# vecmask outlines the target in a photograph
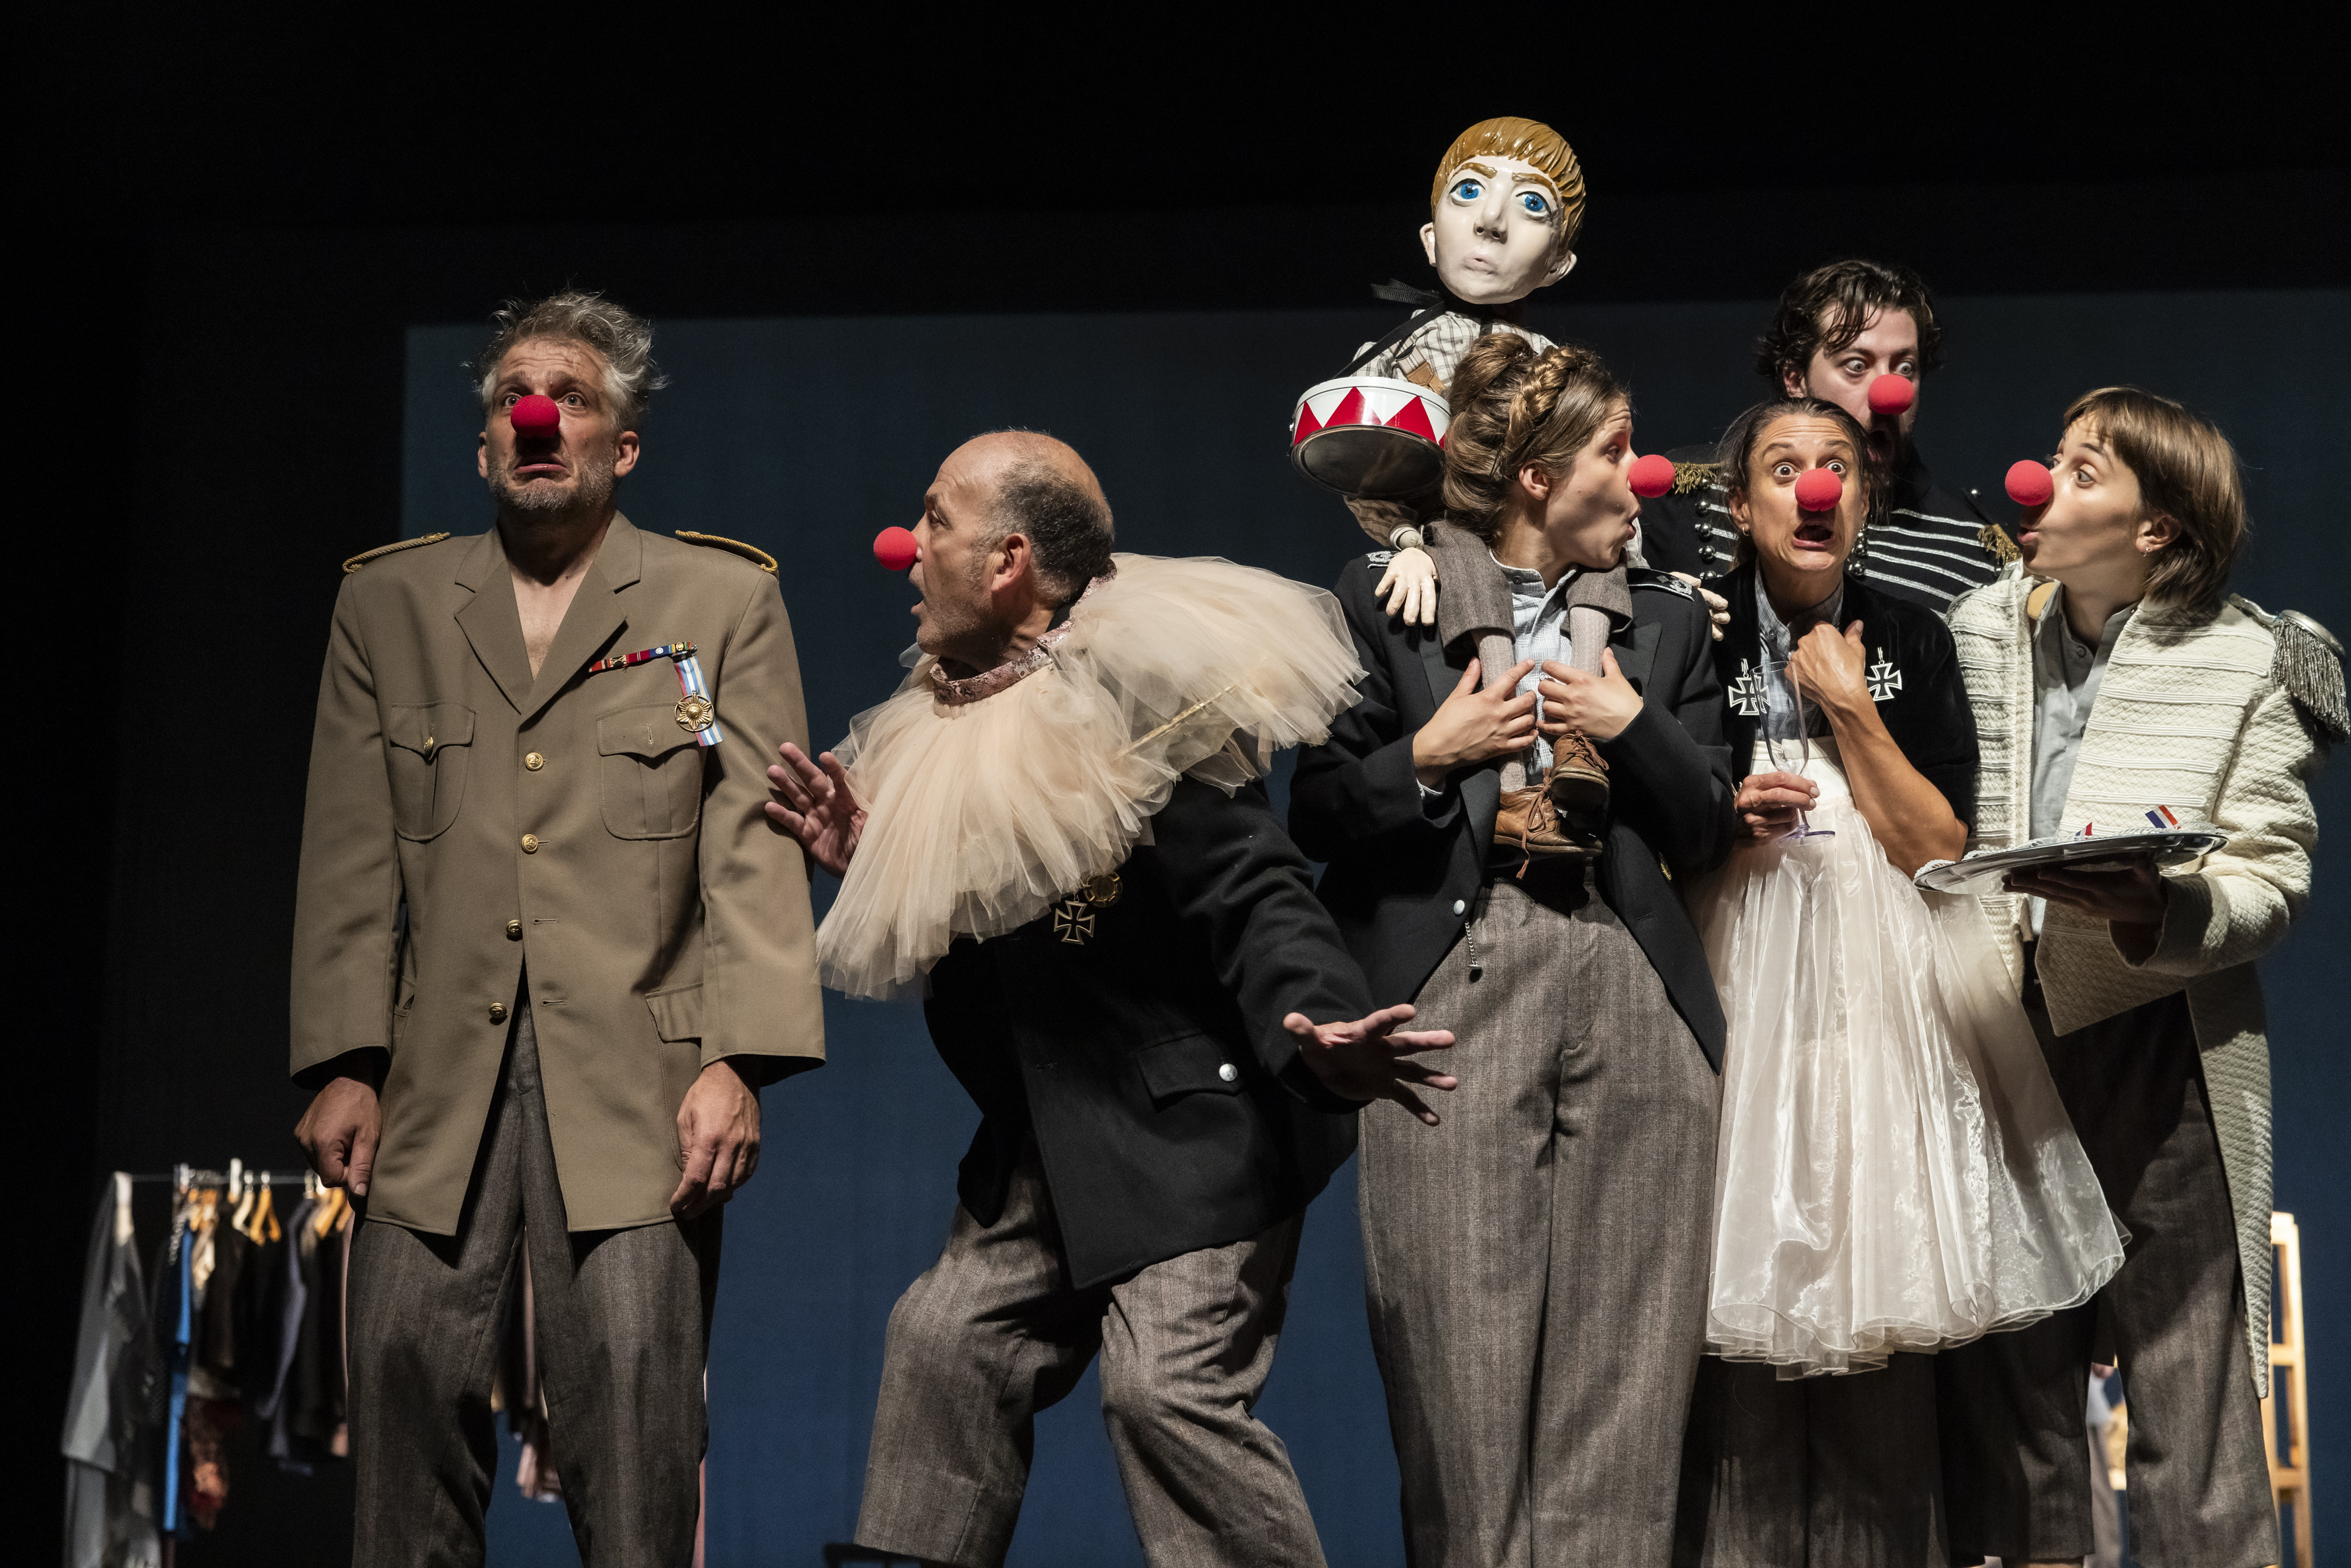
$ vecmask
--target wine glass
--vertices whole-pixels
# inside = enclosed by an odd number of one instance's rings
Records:
[[[1809,764],[1809,739],[1800,685],[1789,662],[1765,659],[1758,669],[1764,703],[1762,728],[1767,752],[1776,769],[1803,776]],[[1799,840],[1834,836],[1834,831],[1811,827],[1806,813],[1799,808],[1792,827],[1783,837]]]

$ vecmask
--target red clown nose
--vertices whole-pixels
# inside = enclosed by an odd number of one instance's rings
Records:
[[[911,531],[902,527],[893,526],[883,529],[875,537],[872,547],[874,555],[878,562],[893,573],[902,573],[909,570],[918,555],[918,544]]]
[[[1631,486],[1636,495],[1648,498],[1662,497],[1669,492],[1675,481],[1675,466],[1670,459],[1661,455],[1654,454],[1638,458],[1631,466],[1629,477]]]
[[[554,401],[542,395],[531,394],[520,398],[509,412],[511,423],[517,435],[538,437],[553,434],[560,426],[560,410]]]
[[[1907,376],[1889,373],[1879,375],[1870,383],[1866,394],[1868,406],[1876,415],[1899,416],[1912,407],[1916,394],[1915,383]]]
[[[1844,490],[1842,480],[1836,473],[1827,468],[1815,468],[1798,476],[1793,487],[1795,497],[1802,510],[1816,513],[1833,510],[1840,502]]]
[[[2027,508],[2038,507],[2047,504],[2053,496],[2053,478],[2045,465],[2030,460],[2021,460],[2011,465],[2005,477],[2005,490],[2011,500]]]

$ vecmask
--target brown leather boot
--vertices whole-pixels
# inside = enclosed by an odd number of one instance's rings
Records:
[[[1546,778],[1545,789],[1557,810],[1565,835],[1597,847],[1604,837],[1611,794],[1607,765],[1587,736],[1573,731],[1553,742],[1552,765]]]

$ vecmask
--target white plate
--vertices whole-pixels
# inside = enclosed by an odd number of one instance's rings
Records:
[[[2003,850],[1977,852],[1959,861],[1931,863],[1915,874],[1914,884],[1932,892],[1988,894],[2001,891],[2003,877],[2022,870],[2062,864],[2080,870],[2096,870],[2103,863],[2150,853],[2158,865],[2177,865],[2210,852],[2227,841],[2227,834],[2212,830],[2179,829],[2130,831],[2039,842]]]

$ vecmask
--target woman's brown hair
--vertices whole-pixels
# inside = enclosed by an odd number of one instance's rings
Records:
[[[1567,343],[1540,352],[1515,333],[1495,332],[1478,339],[1462,356],[1448,387],[1452,420],[1447,434],[1443,489],[1447,521],[1491,543],[1518,472],[1532,464],[1557,476],[1626,399],[1626,394],[1593,352]]]
[[[2232,445],[2218,427],[2176,402],[2126,385],[2096,389],[2075,399],[2064,414],[2065,427],[2086,423],[2137,477],[2147,509],[2170,517],[2179,528],[2172,541],[2151,554],[2147,587],[2148,599],[2176,601],[2200,612],[2217,611],[2225,594],[2230,572],[2250,528],[2240,464]]]

